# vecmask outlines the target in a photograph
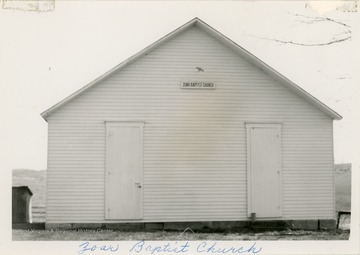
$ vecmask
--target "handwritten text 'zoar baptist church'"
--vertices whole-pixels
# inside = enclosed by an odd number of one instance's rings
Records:
[[[77,253],[80,255],[93,254],[114,254],[118,253],[123,254],[146,254],[151,255],[164,253],[169,254],[169,253],[178,254],[248,254],[255,254],[259,253],[263,249],[257,245],[255,241],[252,245],[245,246],[241,245],[235,246],[222,246],[216,242],[209,242],[205,241],[192,243],[186,242],[170,242],[162,244],[154,244],[153,242],[150,244],[145,241],[138,241],[131,245],[130,249],[121,249],[120,245],[106,245],[92,244],[89,242],[85,242],[81,243],[78,247],[79,249]]]

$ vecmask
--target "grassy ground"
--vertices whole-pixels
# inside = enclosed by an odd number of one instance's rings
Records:
[[[96,241],[110,240],[112,241],[145,240],[218,240],[348,240],[350,231],[305,231],[301,230],[293,231],[288,230],[280,231],[267,231],[255,233],[194,233],[188,232],[184,233],[178,232],[167,232],[163,231],[151,232],[124,232],[108,230],[45,230],[13,230],[13,241],[23,241],[27,240],[42,241],[50,240],[55,241],[59,240],[68,241],[81,241],[79,240]]]

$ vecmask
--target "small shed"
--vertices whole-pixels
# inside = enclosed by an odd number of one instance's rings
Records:
[[[41,114],[48,124],[47,224],[73,223],[186,222],[234,222],[254,220],[335,220],[333,137],[333,120],[340,120],[341,116],[253,55],[199,19],[195,18],[156,42]]]
[[[32,221],[31,208],[31,202],[33,193],[31,191],[28,186],[20,186],[16,187],[12,187],[12,223],[31,223]]]

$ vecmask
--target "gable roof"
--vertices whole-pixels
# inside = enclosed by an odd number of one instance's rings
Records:
[[[126,60],[113,68],[85,86],[64,99],[47,110],[41,113],[41,116],[46,120],[49,115],[76,97],[86,91],[111,75],[115,72],[119,71],[151,51],[163,43],[169,40],[184,31],[193,26],[195,26],[217,39],[235,52],[243,57],[287,87],[295,93],[319,109],[325,114],[333,119],[338,120],[342,119],[342,117],[319,100],[304,90],[281,74],[243,48],[216,30],[198,18],[194,18],[182,26],[173,31]]]

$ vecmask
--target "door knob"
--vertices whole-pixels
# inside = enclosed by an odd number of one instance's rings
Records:
[[[140,183],[133,183],[139,188],[141,188],[142,187]]]

